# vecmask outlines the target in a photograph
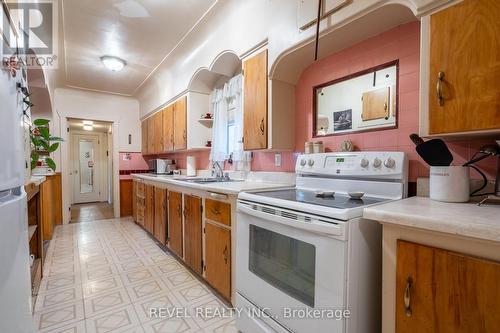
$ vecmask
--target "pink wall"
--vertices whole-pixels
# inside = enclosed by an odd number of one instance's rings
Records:
[[[142,170],[148,170],[148,165],[141,153],[135,152],[137,153],[126,153],[120,152],[119,155],[119,163],[120,179],[129,179],[130,177],[129,172],[136,172]],[[125,160],[124,157],[129,154],[131,159],[129,160]]]
[[[419,56],[420,34],[420,22],[412,22],[392,29],[314,63],[303,72],[296,87],[296,151],[303,151],[305,141],[323,141],[327,151],[339,151],[341,142],[345,140],[352,140],[357,150],[372,151],[376,150],[397,151],[407,152],[409,157],[409,165],[410,181],[415,181],[418,176],[427,177],[430,171],[425,163],[416,153],[415,147],[408,137],[412,133],[418,133],[419,127],[419,72],[420,60]],[[398,128],[393,129],[312,139],[313,125],[313,87],[322,83],[334,80],[399,58],[399,89]],[[469,141],[450,143],[449,145],[455,157],[455,164],[459,164],[470,158],[483,144],[491,142]],[[493,178],[496,162],[491,159],[480,165]]]
[[[327,151],[339,151],[341,142],[345,140],[352,140],[357,150],[373,151],[378,150],[407,152],[410,160],[410,181],[416,181],[417,176],[427,177],[429,173],[427,165],[415,152],[415,147],[408,137],[412,133],[418,133],[419,121],[419,72],[420,60],[419,56],[420,34],[420,22],[413,22],[392,29],[386,32],[368,39],[353,46],[321,60],[306,68],[302,74],[296,87],[296,152],[304,152],[304,141],[323,141]],[[312,139],[313,118],[313,87],[322,83],[346,76],[399,58],[399,87],[398,128],[395,129]],[[258,171],[276,171],[293,172],[298,153],[282,152],[282,167],[278,168],[274,167],[274,153],[266,152],[255,152],[251,170]],[[491,141],[468,141],[448,143],[455,157],[455,164],[459,164],[469,159],[482,145]],[[209,151],[189,153],[198,157],[197,166],[200,170],[209,168]],[[492,179],[496,168],[496,161],[490,159],[479,165]],[[185,159],[188,154],[180,153],[167,155],[163,157],[178,159],[180,168],[185,168]]]

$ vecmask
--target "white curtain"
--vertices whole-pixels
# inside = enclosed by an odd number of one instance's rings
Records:
[[[215,89],[212,93],[211,101],[212,103],[214,120],[212,138],[212,148],[210,158],[212,162],[221,162],[227,160],[231,155],[236,170],[250,171],[251,153],[243,151],[243,121],[242,98],[242,76],[241,74],[234,77],[227,82],[222,89]],[[228,129],[229,121],[234,127],[234,136],[228,137]],[[229,146],[233,146],[233,151],[229,151]]]
[[[234,77],[228,82],[227,87],[228,104],[231,106],[234,118],[235,134],[233,138],[233,145],[234,149],[232,153],[232,158],[236,170],[250,171],[251,159],[251,152],[245,152],[243,146],[243,119],[242,96],[242,76],[241,74]]]
[[[212,92],[211,99],[214,121],[212,131],[212,146],[210,158],[212,162],[224,162],[228,157],[227,146],[228,134],[227,130],[228,122],[227,102],[224,96],[224,89],[216,89]]]

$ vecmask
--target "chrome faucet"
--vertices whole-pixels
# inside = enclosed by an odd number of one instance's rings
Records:
[[[229,175],[228,173],[224,173],[224,169],[222,167],[219,162],[215,161],[212,165],[212,172],[218,180],[229,180]]]

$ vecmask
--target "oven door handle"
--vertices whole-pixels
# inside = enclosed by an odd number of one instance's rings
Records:
[[[344,229],[343,225],[334,223],[314,221],[308,222],[287,218],[277,215],[275,215],[251,208],[251,206],[262,207],[262,205],[256,204],[250,204],[240,201],[237,206],[239,212],[244,213],[259,218],[275,222],[295,228],[319,234],[335,236],[344,236]],[[276,211],[287,211],[282,209],[272,208]]]

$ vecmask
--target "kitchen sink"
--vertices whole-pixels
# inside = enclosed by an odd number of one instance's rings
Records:
[[[212,183],[216,183],[233,182],[237,182],[242,180],[226,179],[225,177],[224,179],[220,178],[186,178],[184,179],[179,179],[177,180],[188,182],[201,184]]]

